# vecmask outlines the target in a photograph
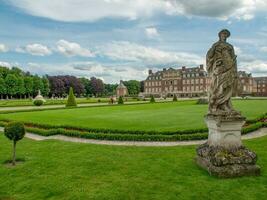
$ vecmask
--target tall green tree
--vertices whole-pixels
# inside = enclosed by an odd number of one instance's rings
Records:
[[[13,74],[8,74],[5,79],[5,81],[7,93],[11,98],[15,95],[16,95],[18,86],[18,78]]]
[[[130,81],[125,81],[123,82],[126,87],[127,87],[129,95],[138,95],[140,93],[141,89],[141,85],[139,81],[135,80],[128,80]]]
[[[0,78],[0,98],[3,99],[3,97],[6,93],[6,86],[5,81],[1,76]]]
[[[33,94],[35,97],[38,93],[38,90],[43,91],[44,89],[44,85],[42,79],[36,75],[33,77]]]
[[[33,95],[33,78],[31,76],[27,76],[25,77],[24,78],[25,91],[25,95],[26,94],[28,98]]]
[[[89,79],[82,77],[84,78],[80,78],[80,80],[84,86],[85,91],[85,95],[87,96],[91,96],[92,94],[92,90],[91,81]]]
[[[43,90],[41,91],[43,95],[44,96],[48,96],[48,95],[50,91],[50,86],[49,81],[47,77],[43,77],[42,79],[43,85]]]
[[[18,77],[18,82],[16,90],[18,92],[15,92],[19,95],[20,99],[25,93],[25,88],[24,81],[23,77]]]

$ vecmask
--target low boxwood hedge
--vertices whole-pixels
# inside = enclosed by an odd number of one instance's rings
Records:
[[[133,141],[178,141],[195,140],[208,139],[208,129],[206,128],[175,131],[155,131],[125,130],[95,129],[89,128],[68,126],[58,125],[53,125],[33,123],[25,122],[26,130],[28,132],[44,136],[63,135],[73,137],[85,138],[89,139],[108,140]],[[267,118],[265,114],[264,119],[262,116],[257,118],[256,122],[251,124],[247,123],[248,125],[242,128],[242,134],[246,134],[259,129],[263,127],[267,127],[267,123],[262,120]],[[0,119],[0,126],[4,126],[11,120]],[[251,123],[254,120],[250,120]]]

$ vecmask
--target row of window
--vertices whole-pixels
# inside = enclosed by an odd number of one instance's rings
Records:
[[[191,87],[189,86],[185,87],[184,85],[183,90],[184,91],[188,91],[186,92],[190,91],[188,92],[193,91],[199,91],[201,90],[202,92],[203,88],[202,86],[191,86]],[[145,92],[147,93],[160,92],[163,90],[160,88],[145,88]],[[176,87],[165,87],[164,90],[165,92],[169,92],[178,91],[178,88]]]
[[[203,82],[204,79],[186,79],[188,80],[183,80],[183,84],[203,84],[204,80]],[[151,82],[145,82],[145,86],[161,86],[161,81],[153,81]],[[165,81],[165,85],[177,85],[178,81],[176,80],[172,80],[168,81]]]

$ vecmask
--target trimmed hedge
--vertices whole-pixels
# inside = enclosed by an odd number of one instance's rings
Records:
[[[129,141],[176,141],[193,140],[207,139],[208,135],[207,133],[199,133],[183,135],[150,135],[146,134],[142,135],[124,134],[118,134],[120,133],[115,134],[103,133],[81,132],[76,130],[66,130],[61,128],[48,130],[37,128],[26,128],[27,131],[33,133],[43,136],[61,135],[65,135],[65,136],[82,138],[89,139],[108,140]]]
[[[44,136],[63,135],[73,137],[84,138],[89,139],[108,140],[131,141],[178,141],[195,140],[208,139],[208,128],[174,131],[150,131],[128,130],[118,130],[100,129],[96,129],[80,127],[76,127],[60,125],[51,125],[45,124],[29,123],[25,122],[26,130],[29,132]],[[257,118],[259,121],[242,128],[242,134],[246,134],[253,131],[257,130],[263,127],[267,127],[267,122],[263,122],[264,118],[261,116]],[[11,120],[0,119],[0,126],[5,126]],[[266,117],[266,115],[263,116]]]

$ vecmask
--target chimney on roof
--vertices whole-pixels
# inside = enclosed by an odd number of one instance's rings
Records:
[[[150,75],[152,74],[152,70],[150,68],[148,71],[149,76]]]
[[[184,66],[182,66],[182,70],[185,70],[187,68]]]
[[[199,67],[201,67],[199,68],[203,70],[204,68],[203,64],[202,63]]]

